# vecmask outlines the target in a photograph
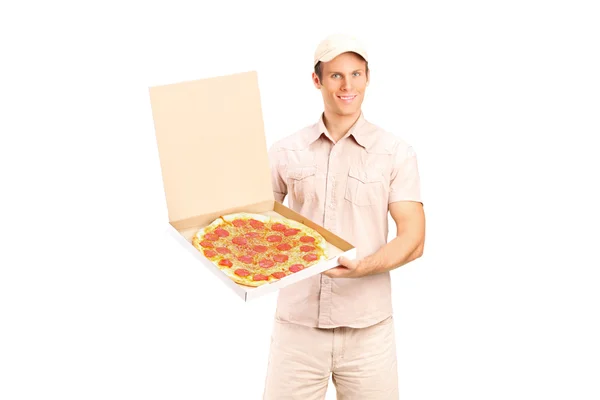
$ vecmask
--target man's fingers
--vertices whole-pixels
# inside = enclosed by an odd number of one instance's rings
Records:
[[[346,267],[352,269],[356,268],[356,265],[357,261],[355,260],[348,259],[348,258],[344,256],[340,256],[338,259],[338,264],[344,267]]]
[[[342,256],[338,258],[338,263],[342,266],[349,267],[350,265],[350,260],[344,256]]]

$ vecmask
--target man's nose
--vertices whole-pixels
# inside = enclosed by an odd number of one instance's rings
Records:
[[[350,91],[351,89],[351,83],[349,79],[344,79],[342,82],[342,90],[346,91]]]

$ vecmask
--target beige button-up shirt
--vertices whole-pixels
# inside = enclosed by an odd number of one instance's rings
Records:
[[[322,114],[318,122],[276,142],[269,150],[274,194],[277,201],[282,203],[287,194],[289,207],[356,246],[358,258],[372,254],[388,242],[388,204],[398,201],[421,201],[419,176],[416,156],[411,146],[404,141],[369,122],[362,115],[345,136],[335,143],[324,126]],[[341,326],[367,327],[392,315],[390,272],[357,278],[332,278],[319,274],[284,288],[279,291],[276,319],[314,327],[329,328]]]

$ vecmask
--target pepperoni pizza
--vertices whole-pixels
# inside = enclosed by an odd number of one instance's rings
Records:
[[[235,282],[243,285],[255,287],[278,280],[316,264],[327,258],[327,248],[325,239],[315,230],[291,219],[270,217],[258,214],[244,213],[238,213],[222,216],[196,233],[192,240],[192,244],[220,269]]]

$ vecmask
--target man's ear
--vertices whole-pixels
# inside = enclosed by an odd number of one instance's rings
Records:
[[[321,84],[319,78],[315,72],[312,73],[312,78],[314,86],[318,89],[322,88],[321,87]]]
[[[366,85],[368,86],[370,82],[370,70],[367,70],[366,75],[367,79],[366,81]]]

